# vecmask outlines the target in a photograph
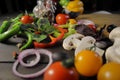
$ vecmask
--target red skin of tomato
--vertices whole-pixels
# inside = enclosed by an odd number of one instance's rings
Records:
[[[69,15],[61,13],[60,13],[56,15],[56,23],[60,25],[65,24],[66,24],[66,22],[70,19]]]
[[[78,73],[74,67],[68,68],[64,67],[60,61],[56,62],[54,62],[47,70],[44,74],[44,79],[42,80],[79,80],[79,74]]]
[[[32,23],[34,21],[33,17],[28,15],[23,15],[25,16],[22,16],[20,20],[23,24]]]

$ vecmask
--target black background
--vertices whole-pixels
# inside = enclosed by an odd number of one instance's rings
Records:
[[[18,12],[24,12],[25,10],[30,11],[32,11],[34,7],[37,3],[37,0],[0,0],[0,15],[5,14],[13,13]],[[106,10],[112,12],[120,12],[120,2],[119,2],[116,0],[80,0],[83,1],[84,5],[84,10],[85,8],[84,13],[96,11],[102,10]],[[58,7],[57,5],[58,10],[60,7],[61,6]],[[58,1],[60,0],[55,0]]]

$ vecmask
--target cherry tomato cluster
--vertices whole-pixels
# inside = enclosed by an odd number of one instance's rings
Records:
[[[115,63],[113,62],[114,63],[109,63],[103,64],[103,62],[102,57],[97,54],[96,52],[89,50],[83,50],[79,52],[75,57],[74,62],[74,66],[68,68],[63,65],[62,61],[58,61],[53,63],[47,70],[44,74],[44,80],[79,80],[80,76],[81,75],[87,77],[97,76],[97,80],[120,80],[119,74],[120,70],[120,64]],[[73,21],[70,23],[76,23],[76,22],[73,18],[72,20],[68,14],[66,14],[60,13],[56,15],[55,20],[58,25],[63,25],[67,23],[69,21]],[[28,15],[23,15],[25,16],[22,16],[20,21],[24,24],[30,23],[34,22],[34,18],[32,16]],[[95,32],[96,30],[96,29],[93,25],[89,25],[89,27],[93,29]],[[108,77],[108,73],[110,74]]]
[[[85,77],[90,77],[97,76],[96,79],[99,80],[119,80],[120,78],[118,75],[120,73],[118,73],[120,69],[120,68],[117,67],[120,67],[120,63],[119,65],[115,63],[110,64],[106,63],[104,66],[102,57],[95,52],[90,50],[83,50],[79,52],[75,57],[74,62],[74,66],[69,68],[66,68],[63,64],[62,66],[62,61],[56,62],[51,65],[45,73],[44,76],[44,80],[78,80],[80,79],[80,75],[84,76]],[[77,23],[76,22],[72,20],[68,14],[58,13],[60,14],[57,14],[55,19],[57,24],[59,25],[63,25],[67,23],[69,21],[73,21],[73,23]],[[96,32],[96,28],[92,25],[90,25],[88,26]],[[109,72],[109,74],[111,74],[108,78],[107,76],[107,72]],[[108,69],[106,66],[110,67],[112,69]],[[116,70],[119,69],[118,71]]]
[[[81,77],[82,76],[86,77],[86,80],[88,77],[88,80],[89,80],[90,77],[92,77],[96,76],[96,80],[119,80],[120,78],[119,74],[120,70],[120,64],[118,63],[112,62],[104,64],[103,65],[103,60],[101,56],[99,56],[96,52],[89,50],[84,50],[80,51],[75,57],[74,60],[74,66],[70,67],[65,67],[65,65],[63,65],[62,61],[57,61],[52,64],[47,70],[44,74],[44,80],[82,80]]]

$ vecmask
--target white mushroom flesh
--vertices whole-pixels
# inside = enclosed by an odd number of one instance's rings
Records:
[[[77,55],[80,51],[94,46],[95,47],[94,51],[95,49],[95,52],[101,56],[102,56],[104,52],[105,51],[95,46],[95,44],[96,40],[92,37],[91,36],[87,36],[83,38],[82,38],[81,42],[77,48],[75,50],[75,55]]]
[[[114,41],[113,45],[106,49],[105,57],[106,57],[107,62],[116,62],[120,63],[120,27],[118,27],[114,29],[110,32],[109,37],[112,41]]]
[[[81,41],[81,39],[85,36],[83,35],[78,33],[74,33],[76,34],[73,34],[69,36],[63,40],[63,48],[67,50],[75,49],[79,44]]]

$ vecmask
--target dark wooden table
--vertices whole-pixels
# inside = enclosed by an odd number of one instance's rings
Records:
[[[13,44],[8,44],[0,43],[0,80],[43,80],[43,75],[37,78],[33,79],[25,79],[15,76],[12,71],[13,63],[15,60],[13,59],[12,52],[14,51],[18,51],[18,48]],[[107,15],[109,14],[105,15],[107,14],[87,14],[83,15],[80,15],[79,18],[80,19],[84,18],[89,19],[93,21],[97,24],[101,25],[106,24],[114,24],[118,26],[120,26],[120,15],[118,14],[113,14]],[[74,53],[74,51],[67,51],[62,48],[62,43],[63,42],[59,43],[55,46],[50,48],[46,48],[52,52],[61,52],[61,51],[66,53],[70,55],[71,57]],[[40,66],[34,68],[28,69],[26,69],[20,66],[19,69],[20,71],[24,73],[25,72],[34,72],[39,70],[45,66],[47,62],[47,59],[43,59],[45,60],[41,61]],[[13,15],[1,16],[0,19],[0,25],[2,21],[6,19],[8,19],[12,17],[18,15],[16,14],[11,14]],[[91,79],[82,79],[85,80],[93,80]],[[81,78],[80,80],[82,80]]]

